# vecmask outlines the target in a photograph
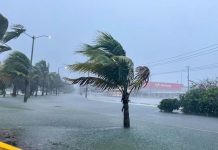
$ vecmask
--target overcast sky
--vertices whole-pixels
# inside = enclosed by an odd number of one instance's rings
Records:
[[[216,52],[187,60],[154,67],[149,66],[149,62],[155,62],[161,59],[175,56],[184,53],[199,49],[214,44],[218,44],[218,0],[136,0],[46,0],[0,0],[0,12],[9,19],[10,24],[21,24],[25,26],[29,34],[37,35],[51,35],[53,39],[41,38],[36,40],[35,47],[34,58],[33,63],[43,59],[47,60],[50,64],[52,71],[57,71],[58,68],[66,64],[72,64],[81,60],[80,56],[73,53],[78,50],[83,43],[91,43],[95,38],[98,31],[104,31],[111,34],[122,44],[126,51],[128,57],[132,58],[136,66],[141,65],[147,65],[151,68],[152,74],[166,72],[170,72],[176,70],[186,69],[186,66],[195,67],[211,64],[218,63],[218,52]],[[150,77],[153,81],[174,82],[182,82],[186,84],[187,73],[182,73],[178,72],[173,74],[158,75]],[[19,50],[30,56],[31,44],[31,39],[23,35],[19,39],[14,40],[9,43],[14,49]],[[207,78],[214,78],[218,76],[218,69],[212,69],[192,72],[191,70],[190,75],[191,80],[197,81]],[[4,60],[10,52],[8,52],[0,55],[0,61]],[[64,69],[60,69],[60,73],[64,76],[70,75]],[[76,76],[76,74],[71,74],[71,76]]]

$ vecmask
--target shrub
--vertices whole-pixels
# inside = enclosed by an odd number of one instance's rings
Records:
[[[218,87],[211,87],[213,88],[203,89],[199,89],[201,88],[195,89],[193,89],[180,97],[181,104],[182,110],[185,113],[191,113],[202,114],[207,115],[218,116]]]
[[[176,99],[163,99],[158,106],[158,107],[161,111],[168,112],[172,112],[174,110],[178,110],[180,107],[180,102]]]

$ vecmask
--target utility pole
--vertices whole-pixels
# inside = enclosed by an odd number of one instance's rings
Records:
[[[189,92],[190,88],[190,83],[189,85],[190,77],[190,66],[187,66],[187,89]]]

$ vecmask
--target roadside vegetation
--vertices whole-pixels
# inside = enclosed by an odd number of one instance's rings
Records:
[[[158,107],[161,111],[168,112],[173,112],[173,110],[178,110],[180,108],[180,104],[179,100],[175,98],[176,99],[163,99],[158,106]]]
[[[191,90],[184,94],[180,96],[179,100],[175,99],[165,99],[160,102],[160,106],[159,104],[158,107],[161,111],[169,112],[173,112],[171,111],[181,108],[181,110],[183,113],[192,114],[196,114],[210,116],[218,116],[218,81],[214,80],[206,80],[200,83],[197,83],[192,86]]]

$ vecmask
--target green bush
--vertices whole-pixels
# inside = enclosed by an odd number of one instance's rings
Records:
[[[214,88],[203,89],[199,88],[197,89],[193,89],[180,97],[180,99],[182,110],[185,113],[191,113],[209,115],[218,116],[218,87],[212,87]]]
[[[180,102],[176,99],[163,99],[158,106],[158,107],[161,111],[168,112],[172,112],[174,110],[178,110],[180,107]]]

